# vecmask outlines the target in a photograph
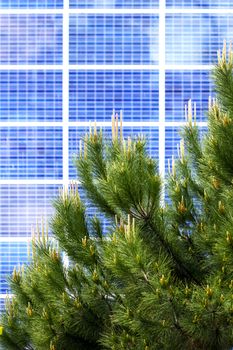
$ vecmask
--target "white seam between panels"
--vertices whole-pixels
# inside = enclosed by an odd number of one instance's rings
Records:
[[[63,82],[62,86],[63,92],[63,118],[62,122],[63,134],[63,184],[68,186],[69,176],[69,0],[64,0],[63,19]]]
[[[25,243],[29,243],[32,239],[32,237],[30,236],[1,236],[0,238],[0,242],[3,243],[9,243],[7,242],[12,243],[10,242],[16,243],[21,242]]]
[[[159,24],[159,168],[160,174],[164,179],[165,171],[165,36],[165,0],[160,0],[160,6],[159,11],[160,9]],[[163,205],[165,194],[163,189],[161,197],[161,202]]]
[[[13,294],[0,294],[0,299],[5,299],[8,295],[9,298],[13,297]]]
[[[63,186],[68,186],[69,182],[69,0],[64,0],[63,17],[63,82],[62,86],[63,90]],[[63,254],[63,262],[65,266],[68,266],[69,262],[68,256],[65,254]]]

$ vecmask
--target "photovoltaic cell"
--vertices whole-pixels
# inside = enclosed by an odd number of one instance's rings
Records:
[[[63,0],[0,0],[0,8],[7,8],[11,9],[18,8],[49,8],[62,8],[63,6]]]
[[[62,15],[12,15],[14,14],[6,15],[1,14],[0,17],[0,64],[62,64]]]
[[[9,275],[12,274],[14,267],[21,266],[19,265],[26,264],[28,261],[27,246],[27,242],[0,242],[0,254],[1,258],[0,271],[0,292],[1,294],[6,293],[12,293],[9,289],[8,282],[7,280]]]
[[[148,15],[100,15],[70,15],[70,64],[158,64],[158,16]]]
[[[122,108],[124,112],[124,121],[158,121],[158,101],[159,97],[158,90],[158,72],[154,71],[139,70],[135,71],[131,70],[103,71],[82,70],[76,71],[71,70],[70,73],[70,85],[69,89],[70,103],[69,108],[71,121],[87,121],[91,120],[102,121],[111,121],[111,116],[113,108],[119,112]]]
[[[198,14],[176,14],[174,15],[166,15],[166,64],[183,64],[187,65],[194,64],[215,64],[217,60],[217,52],[222,46],[224,40],[230,41],[232,39],[233,21],[233,15],[226,14],[222,15]]]
[[[212,86],[209,71],[202,71],[198,70],[192,71],[191,70],[185,71],[166,71],[166,121],[185,121],[185,116],[184,109],[190,99],[191,99],[193,103],[196,103],[197,121],[206,121],[208,108],[208,99],[210,95],[213,97]]]
[[[123,127],[123,137],[128,140],[128,136],[134,138],[138,136],[142,134],[147,142],[146,147],[148,154],[153,158],[158,159],[158,128],[154,127],[137,127],[133,125],[129,127]],[[69,151],[70,155],[69,170],[70,179],[77,179],[77,172],[75,166],[74,167],[75,160],[79,155],[79,141],[84,138],[85,134],[89,132],[89,128],[79,128],[71,127],[69,131]],[[111,141],[111,128],[107,127],[102,128],[105,140]]]
[[[191,8],[189,9],[196,8],[202,8],[206,9],[217,8],[233,8],[233,4],[232,0],[185,0],[166,0],[166,5],[169,9],[170,7],[175,8]]]
[[[41,127],[37,128],[29,127],[0,127],[0,178],[5,179],[10,179],[51,178],[57,179],[62,178],[62,128],[49,128]]]
[[[62,121],[62,71],[18,71],[12,70],[10,71],[0,71],[0,117],[1,121]]]
[[[85,0],[70,0],[70,7],[73,8],[149,8],[158,7],[159,5],[159,0],[91,0],[93,1]]]
[[[0,185],[0,228],[1,236],[31,236],[31,230],[32,226],[36,227],[37,219],[40,223],[42,218],[50,220],[51,216],[53,213],[52,200],[58,196],[58,185]]]

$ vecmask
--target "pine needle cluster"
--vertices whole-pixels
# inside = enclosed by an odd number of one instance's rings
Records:
[[[97,217],[89,217],[85,205],[80,198],[78,186],[74,183],[61,191],[54,204],[55,214],[51,222],[52,238],[48,238],[43,228],[37,230],[37,237],[33,239],[30,264],[14,272],[10,280],[13,297],[6,300],[6,308],[1,318],[1,329],[0,342],[5,350],[70,350],[74,349],[87,350],[109,349],[116,350],[181,350],[230,350],[233,344],[233,54],[230,47],[228,55],[225,44],[213,73],[217,98],[209,101],[208,122],[208,132],[201,138],[191,101],[188,105],[186,126],[182,130],[182,138],[179,149],[179,159],[173,160],[166,181],[166,201],[160,201],[164,183],[160,176],[156,162],[148,156],[145,147],[145,140],[141,137],[125,140],[122,131],[122,118],[114,115],[112,122],[112,139],[107,141],[102,132],[92,128],[80,146],[80,155],[76,162],[80,183],[88,198],[111,223],[107,233],[103,234],[103,222]],[[64,253],[70,263],[64,265]]]

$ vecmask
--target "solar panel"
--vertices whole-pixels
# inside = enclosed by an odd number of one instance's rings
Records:
[[[146,136],[148,153],[159,162],[161,174],[167,172],[167,160],[176,154],[176,148],[179,141],[179,125],[184,122],[184,106],[190,98],[196,103],[197,122],[205,122],[209,94],[214,95],[209,72],[216,59],[216,52],[222,45],[223,39],[230,40],[233,27],[232,15],[228,10],[233,8],[233,1],[219,0],[191,0],[47,0],[0,0],[0,211],[0,310],[4,304],[4,295],[9,289],[6,278],[15,265],[27,262],[27,242],[32,226],[40,216],[50,217],[53,212],[51,201],[57,195],[58,187],[78,177],[72,160],[79,151],[79,141],[89,129],[89,121],[97,121],[103,128],[106,138],[110,138],[111,116],[113,108],[119,113],[123,109],[125,136],[141,133]],[[98,213],[93,205],[88,202],[88,216]],[[110,223],[102,216],[105,233]],[[87,200],[81,189],[81,197]]]

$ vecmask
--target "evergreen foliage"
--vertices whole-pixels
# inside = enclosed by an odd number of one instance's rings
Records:
[[[166,188],[169,198],[164,206],[161,200],[162,184],[156,162],[147,155],[144,140],[140,138],[124,140],[121,126],[118,136],[118,117],[113,117],[112,142],[105,142],[102,132],[96,133],[96,126],[84,140],[84,149],[80,148],[80,156],[76,163],[81,183],[88,197],[112,222],[107,235],[103,234],[102,224],[99,218],[88,218],[85,206],[80,199],[76,184],[71,184],[70,189],[64,189],[55,202],[55,214],[50,225],[55,239],[48,238],[43,228],[33,240],[31,261],[27,266],[13,272],[10,283],[14,297],[6,300],[6,309],[1,318],[3,330],[0,341],[4,349],[21,350],[70,350],[74,349],[151,350],[190,350],[230,350],[233,345],[233,104],[233,51],[227,54],[225,45],[213,73],[217,98],[209,104],[207,133],[201,138],[192,110],[191,101],[188,106],[187,124],[182,131],[179,160],[173,161],[166,183]],[[63,251],[69,257],[69,265],[64,264]]]

